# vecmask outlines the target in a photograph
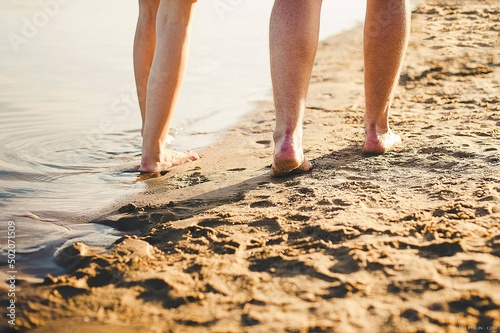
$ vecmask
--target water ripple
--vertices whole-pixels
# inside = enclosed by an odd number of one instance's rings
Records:
[[[105,135],[97,133],[48,133],[44,131],[39,131],[20,138],[17,132],[14,138],[13,136],[3,139],[3,149],[0,153],[0,162],[12,170],[23,169],[24,176],[34,181],[55,179],[61,176],[60,173],[65,171],[76,172],[80,171],[89,172],[102,172],[103,169],[117,164],[118,158],[122,163],[136,158],[140,151],[140,136],[136,133],[129,133],[118,135]],[[19,178],[19,172],[13,171],[12,177]],[[46,171],[42,174],[38,174],[37,171]],[[30,168],[33,172],[27,172]]]

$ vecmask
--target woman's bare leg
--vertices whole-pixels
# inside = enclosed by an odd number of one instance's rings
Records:
[[[144,126],[146,108],[146,98],[147,84],[155,50],[156,38],[156,19],[160,0],[139,0],[139,15],[134,42],[134,48],[133,52],[134,60],[134,68],[137,92],[142,120],[142,130]]]
[[[364,34],[365,90],[366,105],[365,114],[365,128],[366,136],[363,151],[368,154],[383,154],[402,139],[390,129],[388,119],[392,98],[399,79],[402,63],[409,39],[410,23],[410,8],[408,0],[368,0]]]
[[[178,97],[185,68],[189,39],[189,33],[193,6],[196,0],[161,0],[159,6],[156,19],[156,32],[157,38],[152,65],[147,84],[146,103],[144,118],[142,156],[140,171],[145,172],[160,172],[173,166],[185,163],[199,158],[198,154],[189,152],[184,153],[166,149],[164,147],[173,113]]]

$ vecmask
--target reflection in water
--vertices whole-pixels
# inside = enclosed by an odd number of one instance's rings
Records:
[[[137,14],[137,2],[117,0],[53,1],[23,0],[2,0],[0,4],[0,36],[6,36],[9,43],[0,44],[0,222],[0,265],[4,264],[5,250],[6,221],[16,222],[18,259],[25,272],[42,276],[48,272],[59,273],[51,258],[55,250],[69,240],[84,239],[86,243],[107,244],[118,236],[107,227],[80,223],[88,210],[142,190],[145,184],[137,181],[137,173],[124,172],[139,161],[141,143],[140,118],[135,92],[132,64],[132,44]],[[245,0],[221,14],[211,1],[200,1],[195,15],[188,72],[173,123],[174,148],[185,149],[207,146],[225,129],[254,107],[256,101],[270,98],[267,29],[272,2],[267,0]],[[348,27],[363,16],[360,4],[353,5],[351,0],[338,0],[337,9],[342,15],[333,16],[332,3],[325,2],[324,36]],[[48,9],[43,3],[57,4]]]

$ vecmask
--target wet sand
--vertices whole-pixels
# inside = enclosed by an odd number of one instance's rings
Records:
[[[404,144],[384,156],[362,157],[361,150],[363,139],[363,93],[361,28],[327,39],[320,47],[310,89],[305,125],[305,145],[315,167],[311,174],[277,180],[269,178],[274,113],[272,103],[263,103],[257,111],[230,132],[222,142],[206,150],[199,161],[173,169],[166,176],[147,181],[148,189],[138,196],[102,210],[94,221],[115,227],[129,234],[107,249],[91,248],[80,242],[56,255],[56,261],[67,269],[67,274],[57,277],[47,276],[42,284],[19,280],[17,297],[17,330],[40,332],[430,332],[498,331],[500,326],[500,247],[499,102],[500,58],[498,54],[500,23],[498,1],[429,1],[414,12],[410,47],[393,107],[392,122],[394,130],[402,135]],[[7,291],[1,289],[2,319],[7,301]],[[3,318],[0,327],[7,327]]]

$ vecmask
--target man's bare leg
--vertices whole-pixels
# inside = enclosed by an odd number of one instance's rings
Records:
[[[196,153],[188,152],[183,153],[165,149],[164,147],[173,113],[177,101],[185,67],[189,38],[189,33],[193,6],[196,0],[160,0],[156,21],[156,33],[159,37],[156,42],[156,46],[147,85],[146,102],[146,110],[144,116],[143,137],[142,156],[140,170],[144,172],[161,172],[173,166],[185,163],[200,158]]]
[[[271,176],[283,176],[297,172],[305,172],[311,169],[311,165],[304,155],[302,146],[303,124],[303,117],[305,106],[305,102],[318,43],[321,4],[322,0],[276,0],[271,14],[270,33],[271,70],[276,114],[276,127],[273,135],[275,144]]]
[[[397,85],[409,38],[410,24],[410,8],[408,0],[368,0],[364,32],[365,92],[366,103],[365,116],[365,130],[366,136],[363,151],[367,154],[382,154],[401,141],[401,137],[390,130],[388,118],[394,91]]]

